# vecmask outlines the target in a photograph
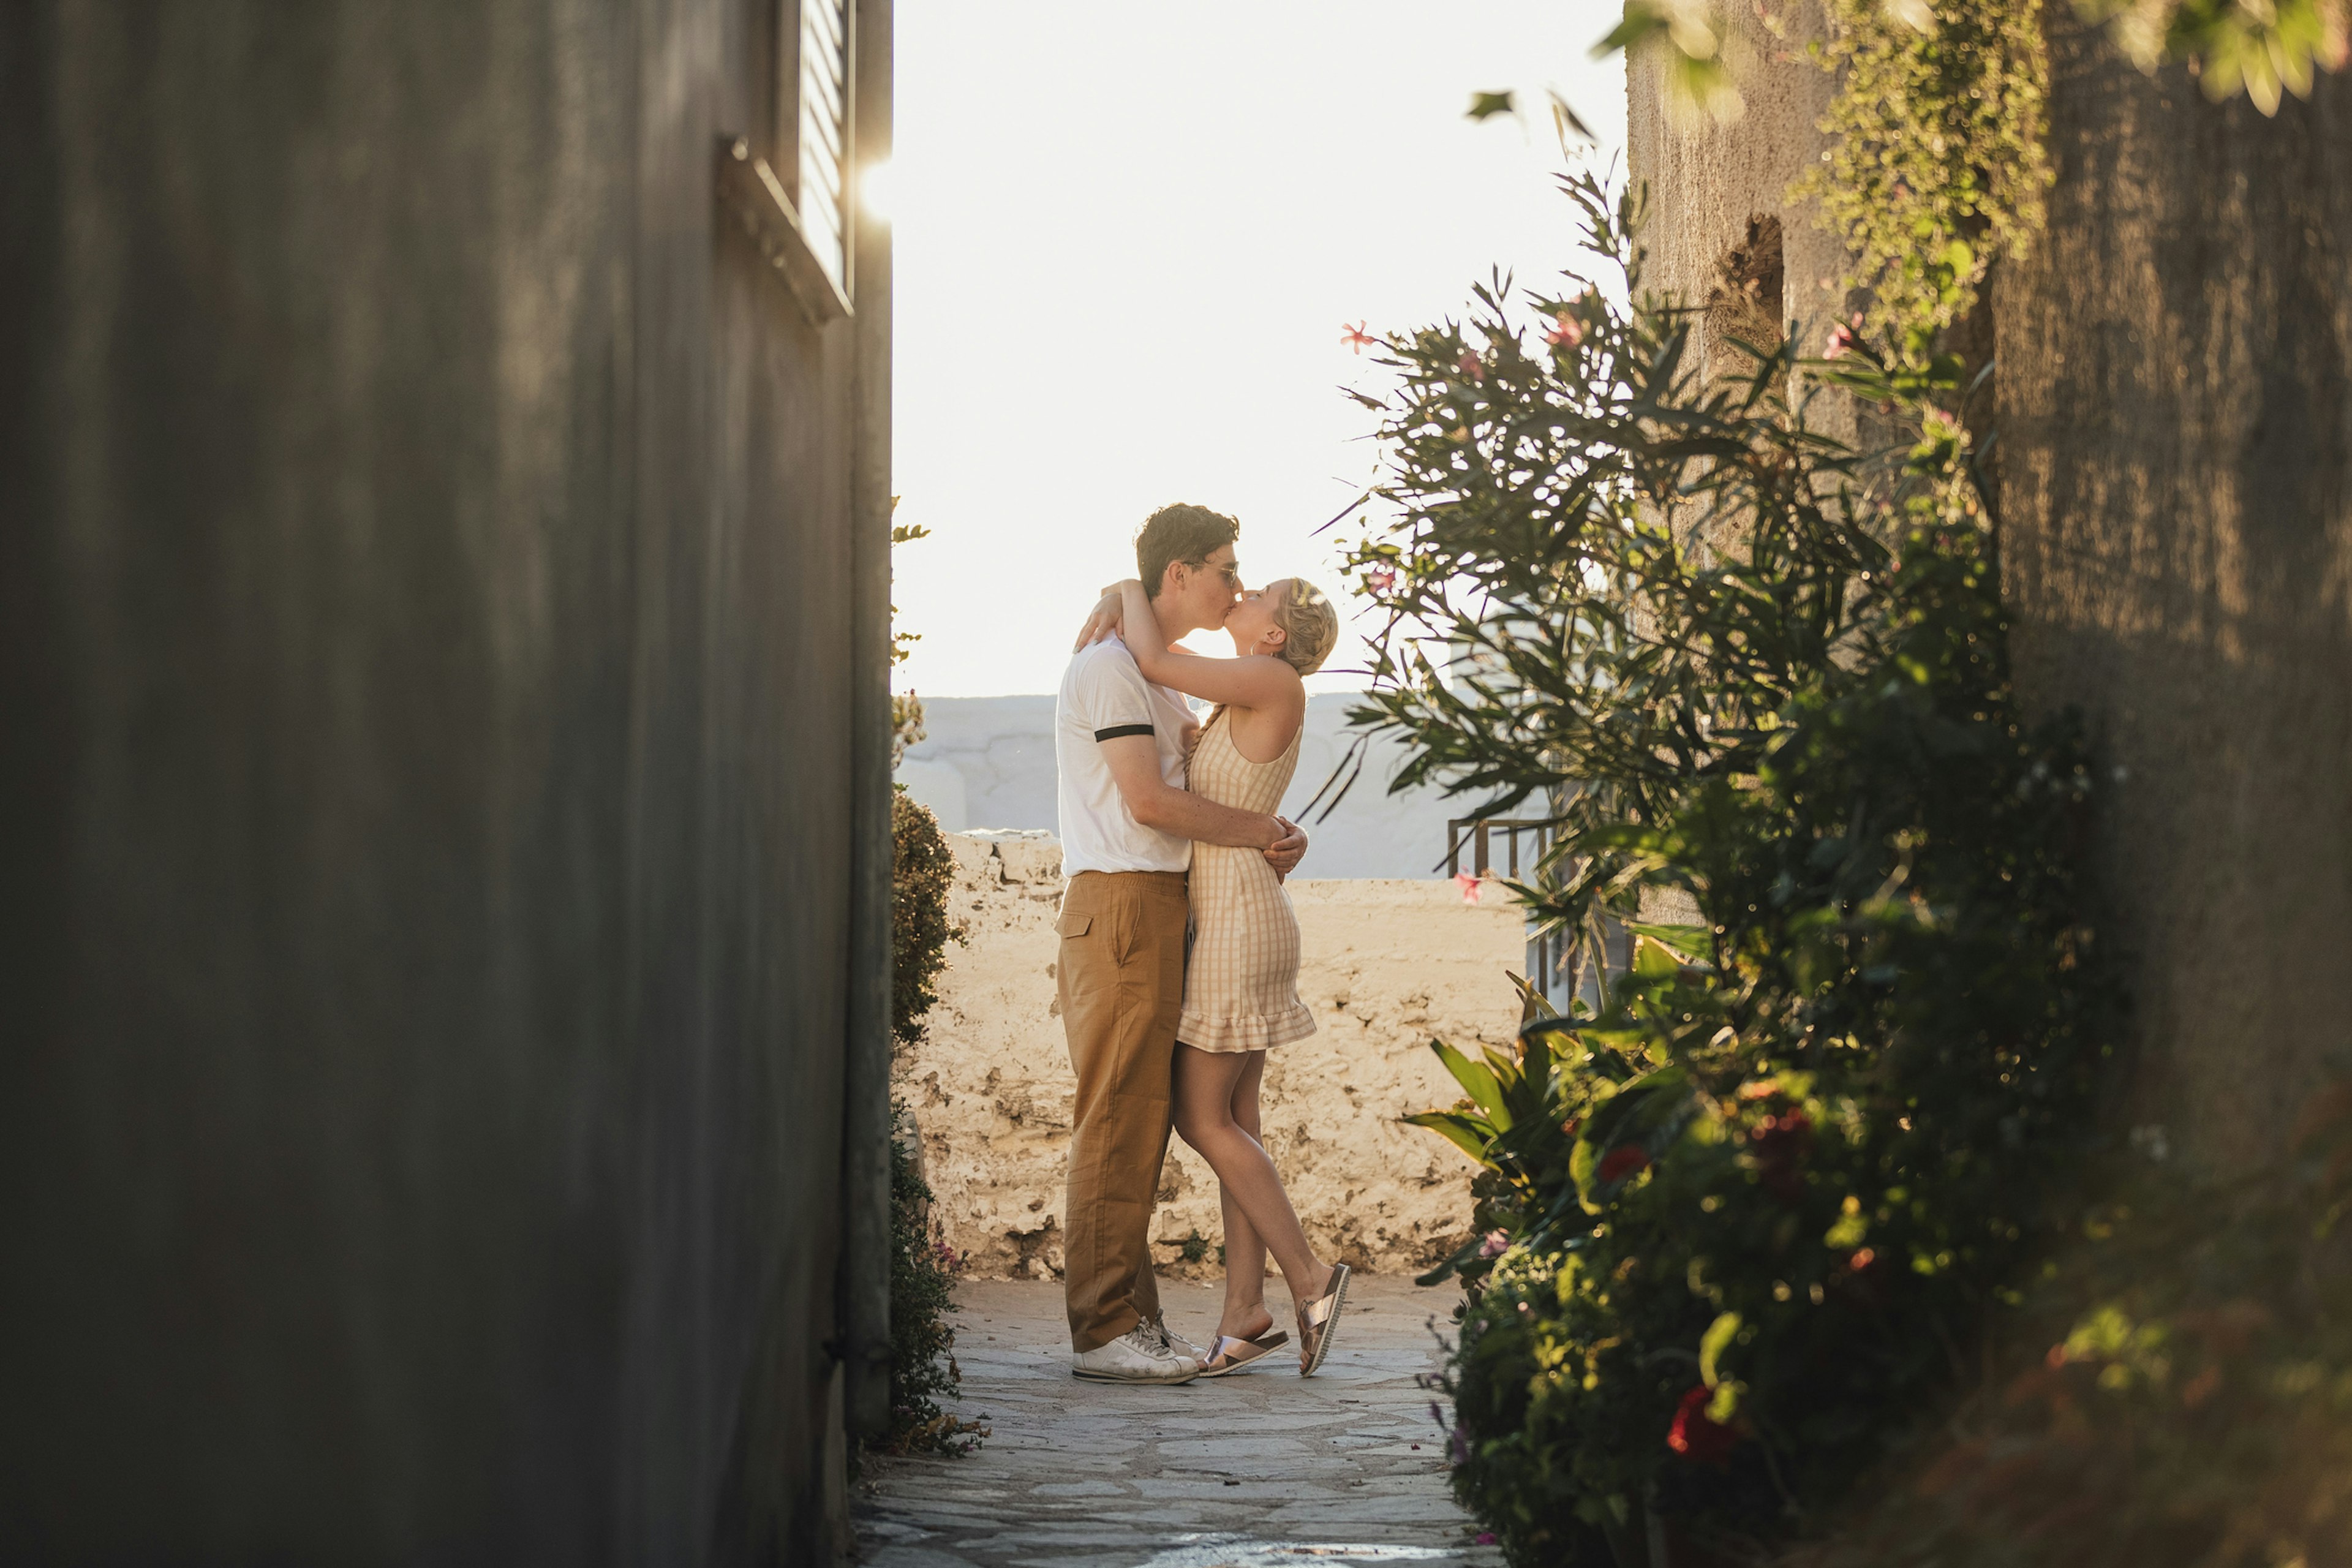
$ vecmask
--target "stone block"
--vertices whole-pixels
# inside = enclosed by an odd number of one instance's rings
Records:
[[[1062,878],[1063,849],[1057,839],[1049,837],[1000,841],[995,847],[1004,881],[1039,886],[1057,887]]]
[[[957,883],[967,889],[992,887],[1002,881],[1001,869],[992,842],[969,834],[950,832],[944,836],[955,860]]]

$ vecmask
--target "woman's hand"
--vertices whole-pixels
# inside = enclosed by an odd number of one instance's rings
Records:
[[[1275,820],[1284,831],[1283,836],[1264,852],[1265,858],[1276,873],[1278,881],[1285,881],[1306,853],[1307,837],[1303,828],[1287,819],[1277,816]]]
[[[1074,652],[1121,632],[1123,620],[1123,584],[1113,584],[1103,590],[1103,596],[1090,613],[1073,646]]]

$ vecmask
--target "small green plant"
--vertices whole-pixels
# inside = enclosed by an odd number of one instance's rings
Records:
[[[966,942],[966,931],[947,914],[947,894],[954,875],[954,858],[934,815],[907,794],[903,785],[893,785],[893,1030],[901,1048],[920,1041],[926,1017],[937,999],[936,982],[946,963],[948,943]]]
[[[1182,1261],[1187,1264],[1198,1264],[1205,1260],[1209,1255],[1211,1245],[1194,1227],[1180,1244],[1179,1254]]]
[[[919,695],[911,690],[891,694],[892,743],[891,766],[896,770],[908,747],[920,742],[927,736],[925,709]],[[897,628],[897,605],[891,605],[893,625],[890,658],[893,668],[911,659],[914,643],[920,641],[920,635]],[[893,548],[929,537],[929,531],[919,525],[897,524],[894,521],[889,540]],[[900,498],[891,498],[894,517]]]
[[[939,1400],[956,1396],[961,1373],[952,1355],[952,1283],[962,1263],[934,1229],[930,1215],[931,1194],[921,1179],[912,1145],[916,1133],[905,1105],[894,1101],[892,1162],[890,1428],[874,1446],[887,1453],[969,1453],[986,1431],[943,1410]],[[893,1030],[901,1049],[920,1042],[948,943],[964,939],[946,913],[954,860],[933,815],[898,786],[893,795]]]
[[[961,1372],[952,1353],[954,1332],[946,1319],[954,1310],[951,1289],[964,1261],[932,1228],[929,1220],[932,1194],[919,1174],[910,1146],[913,1131],[903,1105],[895,1103],[892,1158],[891,1357],[889,1384],[890,1429],[876,1447],[886,1453],[969,1454],[988,1430],[943,1408],[940,1401],[957,1397]]]

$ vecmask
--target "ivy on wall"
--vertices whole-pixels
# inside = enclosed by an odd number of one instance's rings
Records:
[[[2021,256],[2041,226],[2051,170],[2046,144],[2048,72],[2043,0],[1823,0],[1829,35],[1811,53],[1840,82],[1822,129],[1832,139],[1826,158],[1790,195],[1819,200],[1826,224],[1846,240],[1854,262],[1845,282],[1866,295],[1862,323],[1915,363],[1929,356],[1937,335],[1968,313],[1990,267],[2000,255]],[[2341,70],[2352,58],[2352,0],[2072,0],[2079,15],[2105,26],[2120,50],[2145,71],[2181,63],[2214,101],[2244,94],[2263,115],[2275,114],[2285,94],[2308,97],[2319,70]],[[1728,121],[1743,111],[1737,34],[1708,0],[1631,0],[1623,21],[1596,46],[1601,54],[1657,40],[1671,105]],[[1757,14],[1776,36],[1787,30],[1778,9],[1758,3]]]
[[[2051,171],[2045,145],[2047,69],[2038,5],[1990,5],[1965,0],[1923,0],[1899,12],[1877,0],[1826,0],[1830,34],[1812,52],[1842,82],[1822,128],[1832,138],[1826,158],[1800,181],[1790,199],[1817,199],[1826,225],[1843,237],[1853,259],[1847,283],[1868,295],[1863,323],[1918,358],[1930,353],[1935,337],[1968,312],[1990,264],[2000,255],[2022,256],[2041,225]]]

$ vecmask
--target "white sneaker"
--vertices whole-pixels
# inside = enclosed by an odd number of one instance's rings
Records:
[[[1169,1327],[1163,1314],[1153,1320],[1151,1326],[1156,1331],[1161,1342],[1176,1354],[1188,1357],[1205,1365],[1210,1353],[1206,1348],[1194,1342]]]
[[[1073,1374],[1083,1379],[1136,1384],[1165,1384],[1188,1383],[1200,1374],[1200,1360],[1175,1352],[1149,1324],[1141,1325],[1097,1349],[1075,1354],[1072,1361]]]

